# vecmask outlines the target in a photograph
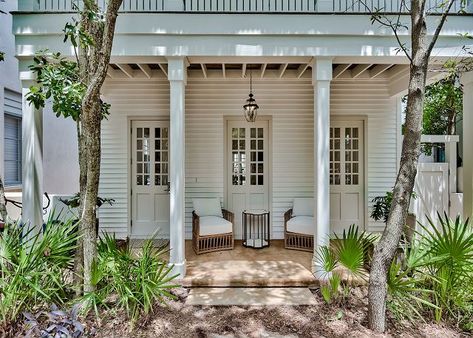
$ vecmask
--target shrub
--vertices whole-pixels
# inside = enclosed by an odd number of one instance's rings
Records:
[[[56,305],[52,305],[50,312],[42,311],[35,315],[28,312],[23,313],[25,320],[26,337],[31,337],[35,336],[40,337],[68,337],[77,338],[83,336],[85,333],[84,325],[80,322],[78,317],[79,305],[75,304],[70,311],[63,311],[58,309]]]
[[[135,257],[130,248],[119,248],[114,237],[104,233],[98,245],[98,256],[93,267],[93,280],[96,290],[83,296],[88,309],[93,309],[97,312],[99,306],[107,307],[112,295],[116,297],[115,305],[119,308],[123,308],[134,322],[142,313],[147,314],[151,312],[155,302],[162,302],[175,297],[168,291],[178,286],[170,283],[178,275],[171,275],[172,266],[168,266],[162,257],[166,251],[165,247],[154,248],[152,239],[146,241],[139,252]]]
[[[438,321],[446,319],[453,320],[467,328],[473,314],[473,230],[467,221],[461,222],[459,217],[451,221],[446,214],[442,217],[438,214],[438,224],[429,219],[429,224],[422,227],[422,232],[417,234],[417,239],[413,243],[411,248],[407,253],[406,263],[404,267],[397,263],[393,263],[388,279],[388,288],[390,295],[391,308],[395,310],[395,306],[400,306],[409,309],[420,316],[420,311],[431,311],[434,318]]]
[[[341,238],[335,233],[332,238],[332,245],[328,247],[324,246],[320,247],[318,251],[317,258],[318,264],[321,268],[320,273],[328,279],[328,283],[322,284],[321,291],[324,300],[328,303],[342,295],[345,299],[350,291],[350,279],[357,278],[366,279],[367,275],[365,264],[368,257],[368,253],[376,238],[374,235],[363,232],[359,232],[357,225],[351,225],[348,230],[344,230]],[[342,274],[346,274],[348,280],[342,281]]]
[[[61,304],[67,300],[71,292],[71,285],[66,272],[73,266],[73,257],[70,253],[74,250],[77,236],[73,226],[72,220],[58,221],[53,212],[47,220],[42,233],[36,232],[34,228],[30,228],[17,223],[8,224],[0,236],[0,318],[1,324],[5,325],[14,320],[22,311],[29,310],[36,306],[41,306],[47,303],[54,303]]]

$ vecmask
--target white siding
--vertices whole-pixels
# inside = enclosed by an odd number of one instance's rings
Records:
[[[272,174],[270,197],[274,238],[282,238],[284,212],[291,207],[293,197],[313,196],[313,88],[309,79],[290,80],[286,79],[259,79],[254,82],[255,97],[260,107],[260,114],[270,117],[272,152],[271,156]],[[191,238],[191,223],[192,197],[220,197],[225,204],[225,175],[224,171],[225,157],[225,117],[242,116],[242,106],[248,94],[248,81],[239,79],[189,79],[186,91],[186,237]],[[103,136],[102,170],[100,195],[117,199],[114,207],[102,207],[100,214],[102,228],[126,237],[128,229],[128,171],[129,163],[128,155],[129,121],[132,117],[165,119],[169,118],[169,85],[165,79],[131,80],[107,80],[104,92],[105,100],[112,104],[111,117],[104,123]],[[393,187],[396,171],[396,101],[388,96],[387,83],[383,80],[337,80],[332,83],[331,108],[333,116],[362,116],[366,118],[367,130],[365,138],[368,146],[368,163],[366,170],[368,185],[368,200],[383,193]],[[370,223],[367,230],[379,230],[382,224]]]

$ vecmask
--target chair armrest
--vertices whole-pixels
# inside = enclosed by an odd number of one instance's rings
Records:
[[[284,213],[284,230],[286,233],[287,229],[287,223],[292,217],[292,215],[293,209],[290,209]]]
[[[234,213],[231,212],[225,209],[222,209],[223,218],[232,223],[233,225],[234,221]]]
[[[192,213],[192,219],[193,233],[194,233],[198,235],[200,234],[199,227],[200,229],[200,219],[198,215],[197,215],[194,210]]]

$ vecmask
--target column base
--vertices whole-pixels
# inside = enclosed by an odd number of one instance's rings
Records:
[[[186,260],[182,261],[184,262],[174,263],[170,263],[168,264],[173,265],[170,275],[178,275],[177,279],[181,279],[185,277],[186,273]]]

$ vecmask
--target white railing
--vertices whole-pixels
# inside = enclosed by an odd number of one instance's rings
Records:
[[[335,13],[342,14],[379,12],[388,13],[407,13],[410,9],[402,3],[410,4],[410,1],[396,0],[274,0],[124,0],[120,10],[127,12],[195,12],[218,13]],[[19,2],[19,11],[49,12],[72,12],[76,6],[81,4],[83,0],[24,0]],[[455,0],[451,13],[473,13],[473,0]],[[428,10],[433,13],[443,11],[441,5],[445,0],[428,0]],[[107,0],[97,0],[102,8],[106,5]]]

